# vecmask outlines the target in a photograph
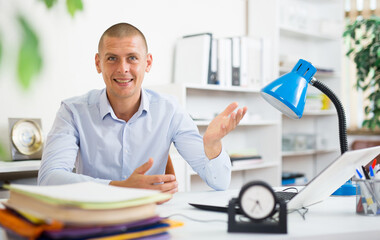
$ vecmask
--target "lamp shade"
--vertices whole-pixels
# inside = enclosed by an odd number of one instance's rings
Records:
[[[311,80],[316,72],[316,68],[310,63],[302,59],[300,59],[291,72],[288,73],[282,76],[270,83],[261,90],[261,94],[263,98],[273,106],[289,117],[294,119],[298,119],[302,117],[305,105],[307,88],[308,84]]]

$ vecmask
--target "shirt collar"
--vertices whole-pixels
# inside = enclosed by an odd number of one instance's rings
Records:
[[[101,118],[104,119],[105,116],[110,113],[112,116],[116,116],[115,115],[107,97],[106,90],[107,89],[103,89],[103,90],[100,96],[99,103],[99,109]]]
[[[108,114],[110,114],[114,119],[118,119],[115,114],[109,101],[107,97],[106,89],[103,89],[103,90],[100,96],[99,103],[99,107],[100,115],[102,119]],[[134,114],[138,117],[144,112],[148,112],[149,110],[149,98],[145,90],[146,89],[141,89],[141,102],[138,110],[136,114]]]

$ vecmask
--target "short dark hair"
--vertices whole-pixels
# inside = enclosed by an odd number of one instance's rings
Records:
[[[139,29],[132,25],[128,23],[118,23],[108,28],[102,35],[99,41],[98,48],[98,52],[100,52],[100,49],[103,43],[103,39],[106,37],[115,37],[120,38],[125,37],[136,36],[140,36],[142,39],[144,43],[146,50],[147,53],[148,51],[148,47],[146,39],[144,35]]]

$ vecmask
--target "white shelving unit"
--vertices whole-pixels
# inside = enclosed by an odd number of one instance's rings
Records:
[[[278,11],[278,40],[279,74],[281,75],[290,71],[298,59],[302,58],[313,63],[320,70],[316,73],[315,77],[326,85],[339,97],[340,93],[342,46],[343,15],[344,11],[343,1],[337,0],[312,0],[308,1],[294,0],[277,1]],[[338,130],[338,120],[335,108],[332,103],[329,110],[305,111],[303,117],[299,120],[293,120],[283,116],[283,125],[282,129],[283,135],[291,133],[305,133],[315,136],[315,147],[312,149],[307,149],[299,151],[291,151],[283,152],[283,171],[296,171],[305,173],[308,180],[315,176],[336,158],[340,154]],[[308,86],[308,93],[321,93],[318,89]],[[306,100],[306,109],[308,104]],[[328,71],[320,71],[324,69]]]
[[[176,96],[185,109],[195,120],[201,135],[204,133],[209,123],[214,117],[222,111],[232,102],[237,101],[241,107],[248,106],[248,112],[237,128],[236,128],[223,139],[223,145],[227,152],[235,152],[240,150],[255,149],[258,154],[262,156],[263,161],[247,166],[232,167],[232,179],[230,188],[239,188],[245,183],[251,180],[258,179],[266,181],[274,186],[280,185],[281,179],[281,114],[264,101],[260,95],[259,90],[236,87],[222,87],[215,85],[208,85],[204,86],[180,84],[166,84],[168,85],[150,86],[148,88],[159,92]],[[180,191],[211,190],[173,148],[170,153],[176,173]]]
[[[342,35],[344,24],[344,1],[338,0],[269,0],[265,1],[255,0],[249,0],[247,33],[251,36],[264,37],[273,41],[274,60],[277,64],[273,79],[290,71],[300,58],[310,61],[318,70],[315,77],[340,96],[342,47]],[[319,148],[305,149],[301,151],[288,151],[282,153],[282,171],[304,172],[309,180],[322,170],[337,157],[340,156],[337,113],[334,107],[331,103],[331,109],[325,110],[305,111],[303,118],[298,121],[282,116],[282,134],[307,134],[314,135],[317,142],[325,144],[318,144]],[[319,90],[309,85],[308,94],[320,94]]]

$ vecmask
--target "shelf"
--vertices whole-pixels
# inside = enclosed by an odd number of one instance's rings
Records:
[[[268,162],[262,162],[260,163],[253,164],[250,166],[232,166],[232,171],[241,171],[248,170],[259,169],[273,167],[277,167],[279,166],[278,163]]]
[[[39,170],[41,161],[39,160],[29,160],[25,161],[18,161],[4,162],[0,162],[0,173],[4,173],[21,172],[33,171],[37,171]]]
[[[183,85],[188,89],[205,90],[217,91],[236,92],[258,93],[259,93],[261,89],[255,88],[241,87],[235,86],[231,86],[227,87],[227,86],[214,85],[210,84],[206,85],[188,84]]]
[[[337,113],[335,109],[329,109],[327,110],[305,110],[302,117],[308,117],[325,116],[332,116],[337,115]],[[286,115],[282,114],[282,116],[285,118],[289,118]]]
[[[280,123],[276,121],[264,120],[260,120],[262,121],[246,122],[240,122],[238,126],[236,127],[243,126],[260,126],[273,125],[277,125]],[[194,122],[195,122],[197,126],[207,126],[209,125],[211,121],[199,121],[195,120]]]
[[[290,151],[282,152],[282,156],[285,157],[303,156],[312,155],[322,153],[329,153],[337,151],[340,151],[339,148],[328,148],[330,149],[318,150],[312,149],[308,150],[296,151]]]
[[[336,40],[339,38],[338,37],[327,35],[322,34],[314,32],[306,31],[293,27],[288,26],[280,25],[280,31],[281,35],[292,37],[308,39],[308,40],[313,39],[320,40],[324,40],[329,41]]]
[[[334,71],[330,72],[317,71],[314,76],[318,80],[322,80],[328,78],[337,78],[341,77],[340,74]],[[280,75],[286,74],[292,70],[292,67],[288,67],[288,63],[287,66],[280,66],[279,69]],[[294,65],[296,64],[295,62]],[[317,68],[318,70],[318,67]]]
[[[272,162],[264,162],[266,161],[254,164],[253,164],[250,166],[232,166],[232,172],[237,171],[242,171],[249,170],[260,169],[274,167],[278,167],[279,165],[278,163]],[[189,172],[190,176],[197,175],[191,168]]]
[[[322,116],[333,115],[337,115],[337,113],[335,109],[329,109],[327,110],[305,110],[303,114],[303,116]]]

